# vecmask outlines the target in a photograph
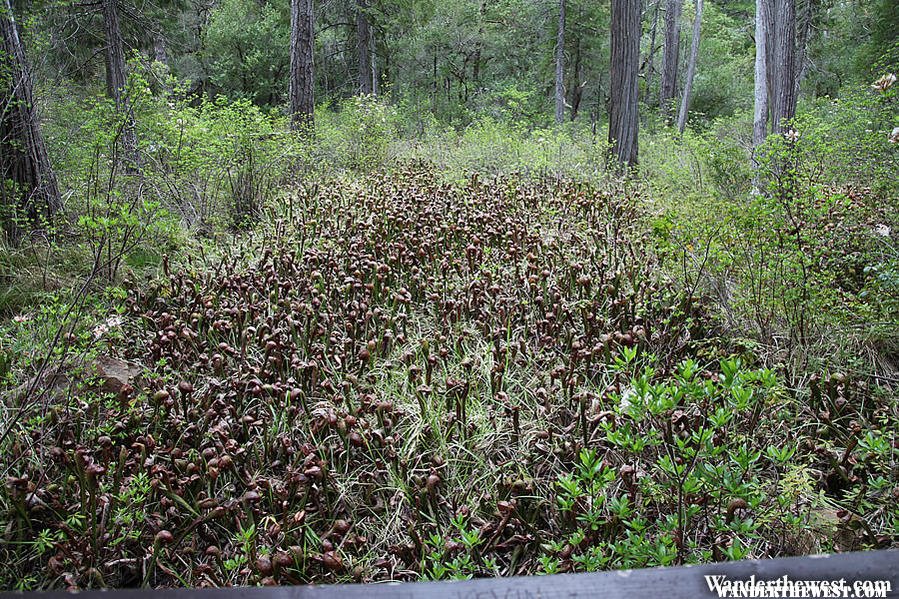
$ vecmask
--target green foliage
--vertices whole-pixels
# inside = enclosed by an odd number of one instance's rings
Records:
[[[162,113],[154,134],[152,158],[157,166],[159,177],[158,190],[187,222],[208,231],[220,230],[224,224],[239,228],[258,219],[268,202],[278,194],[278,187],[306,151],[304,141],[287,130],[285,117],[267,114],[247,100],[228,101],[221,96],[213,101],[204,100],[198,107],[183,103]]]
[[[864,15],[864,19],[868,36],[858,51],[858,71],[864,75],[877,77],[882,69],[895,69],[899,62],[899,4],[892,0],[874,0],[867,8]]]
[[[225,0],[215,6],[203,31],[201,60],[207,65],[209,81],[213,95],[221,93],[232,99],[245,99],[258,104],[278,105],[286,98],[289,49],[289,5],[262,3],[251,0]]]
[[[314,162],[318,164],[318,170],[336,170],[350,169],[360,172],[368,172],[380,169],[390,164],[392,157],[391,144],[396,140],[399,115],[397,109],[386,102],[375,97],[356,96],[342,102],[333,109],[324,108],[316,112],[316,136],[314,154]]]
[[[486,540],[481,537],[478,530],[472,529],[465,515],[458,515],[450,521],[450,533],[446,536],[436,532],[424,541],[428,550],[421,568],[423,579],[435,580],[452,579],[468,579],[478,576],[498,575],[498,566],[495,558],[481,556],[480,551]]]
[[[691,360],[681,363],[670,378],[656,376],[651,355],[637,360],[628,356],[618,364],[626,372],[637,372],[623,393],[612,399],[614,416],[601,423],[605,445],[615,448],[615,462],[603,461],[595,450],[583,449],[572,473],[559,477],[557,503],[567,531],[559,540],[545,544],[544,571],[572,570],[583,571],[691,563],[714,558],[741,559],[751,552],[754,544],[796,533],[803,526],[808,513],[794,504],[797,498],[783,494],[772,471],[794,464],[795,440],[783,437],[780,423],[793,408],[784,402],[774,373],[768,370],[748,370],[737,360],[722,360],[717,373],[708,373]],[[778,405],[779,419],[766,424],[760,416],[772,405]],[[716,538],[712,548],[700,547],[700,538]]]
[[[842,99],[807,105],[794,120],[787,135],[773,136],[757,151],[758,173],[754,173],[746,152],[750,131],[747,119],[720,120],[712,130],[698,134],[689,132],[681,139],[658,133],[644,144],[643,170],[659,197],[678,198],[661,206],[659,245],[665,262],[691,287],[697,287],[712,295],[729,325],[764,340],[787,339],[769,349],[798,373],[807,367],[808,360],[846,367],[861,345],[872,345],[890,353],[898,346],[894,328],[885,324],[897,322],[895,285],[897,202],[893,177],[899,166],[890,133],[899,122],[895,112],[895,88],[880,91],[868,89],[846,94]],[[854,362],[853,367],[868,371],[872,366]],[[754,178],[764,190],[753,192]]]
[[[585,180],[595,181],[602,180],[606,175],[604,159],[606,143],[604,137],[597,138],[588,127],[576,123],[563,128],[546,128],[532,127],[524,121],[511,121],[483,116],[460,130],[449,128],[435,128],[427,130],[422,136],[398,143],[397,157],[399,161],[422,160],[433,165],[450,179],[458,180],[478,171],[490,174],[519,173],[537,177],[575,175]]]
[[[77,100],[59,107],[59,120],[66,128],[51,127],[48,131],[57,170],[73,197],[72,212],[86,215],[101,229],[120,229],[116,224],[130,214],[146,225],[142,232],[156,240],[179,235],[178,220],[209,234],[230,227],[240,228],[259,218],[267,203],[278,194],[278,186],[307,151],[306,143],[288,130],[284,116],[268,114],[245,98],[231,102],[222,97],[193,104],[176,85],[173,92],[154,95],[137,64],[133,64],[126,95],[132,116],[118,112],[109,100],[97,97],[87,102]],[[133,124],[139,147],[139,173],[129,173],[125,170],[122,131]]]
[[[753,78],[754,45],[745,30],[746,23],[753,18],[751,12],[747,14],[739,11],[732,15],[727,6],[706,1],[704,9],[697,68],[690,103],[690,126],[708,127],[717,118],[728,117],[751,108],[753,93]],[[689,49],[692,36],[692,28],[685,25],[694,19],[694,8],[691,1],[684,5],[681,46]],[[659,93],[655,87],[661,84],[657,77],[654,89],[650,91],[647,101],[657,102]],[[660,21],[658,35],[663,34],[664,28]],[[649,40],[645,38],[644,47],[648,47]]]

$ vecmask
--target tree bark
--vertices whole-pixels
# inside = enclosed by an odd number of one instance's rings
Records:
[[[768,44],[770,40],[769,29],[769,0],[756,0],[755,33],[755,61],[754,104],[753,137],[753,151],[762,144],[767,136],[768,116],[768,101],[769,95],[768,84],[769,80],[768,69]]]
[[[776,60],[774,101],[772,109],[772,132],[781,133],[786,121],[794,117],[796,104],[795,55],[796,32],[795,5],[795,0],[775,0],[775,20]]]
[[[473,60],[473,78],[474,84],[480,87],[481,77],[481,67],[484,42],[484,33],[485,35],[484,25],[486,18],[486,0],[482,0],[479,5],[478,18],[478,31]]]
[[[673,101],[676,97],[679,54],[680,50],[680,20],[683,0],[666,0],[665,25],[665,35],[659,99],[661,112],[668,120],[673,111]]]
[[[768,125],[770,130],[772,114],[774,107],[774,94],[776,87],[776,51],[775,10],[775,4],[776,0],[765,0],[765,9],[767,40],[766,45],[766,67],[767,87]]]
[[[655,58],[656,42],[659,12],[661,0],[656,0],[653,15],[653,22],[650,35],[650,43],[647,61],[646,82],[646,91],[645,100],[648,104],[650,93],[655,72],[655,66],[654,62]]]
[[[640,54],[641,20],[641,0],[612,0],[611,7],[610,105],[609,140],[613,155],[620,164],[632,166],[638,162],[638,77]]]
[[[118,14],[117,0],[103,0],[103,9],[106,44],[105,52],[107,92],[109,96],[115,103],[116,109],[125,115],[122,127],[122,143],[124,152],[126,172],[136,172],[139,163],[136,127],[125,93],[126,83],[126,67],[123,41]]]
[[[368,95],[373,93],[372,65],[371,48],[371,30],[369,21],[366,13],[368,6],[367,0],[358,0],[356,7],[356,21],[358,66],[359,94]]]
[[[696,14],[694,19],[690,54],[685,79],[683,95],[678,116],[678,132],[682,134],[686,126],[692,88],[698,57],[700,41],[701,25],[703,6],[703,0],[696,0],[695,5]]]
[[[125,63],[124,50],[119,21],[116,0],[103,0],[103,9],[106,46],[105,51],[107,92],[109,97],[115,101],[118,107],[121,104],[126,81],[125,76]]]
[[[377,45],[374,31],[370,31],[370,45],[372,94],[376,96],[380,95],[380,68],[378,62]]]
[[[293,129],[312,129],[314,125],[314,101],[313,82],[314,70],[313,59],[314,41],[312,0],[291,0],[291,32],[289,98],[291,125]]]
[[[808,64],[807,57],[808,45],[811,33],[811,27],[814,16],[815,4],[815,0],[803,0],[801,16],[797,17],[796,36],[796,45],[797,53],[795,65],[795,95],[798,99],[801,83],[804,78]]]
[[[0,100],[0,163],[2,167],[2,177],[0,181],[0,196],[4,207],[12,212],[3,216],[24,216],[35,224],[42,218],[48,220],[61,208],[61,199],[56,178],[51,165],[34,103],[33,86],[22,42],[19,35],[10,0],[4,0],[4,4],[0,6],[0,32],[2,36],[0,81],[5,83]],[[2,224],[14,242],[18,238],[20,230],[17,223],[12,218]],[[12,181],[16,187],[12,190],[7,185],[7,181]],[[10,198],[9,191],[15,192]]]
[[[154,60],[167,66],[168,64],[167,46],[165,37],[160,33],[154,37]]]
[[[558,27],[555,54],[555,122],[560,125],[564,119],[565,102],[564,79],[564,56],[565,34],[565,0],[559,0],[559,8]]]
[[[572,79],[575,83],[572,90],[572,98],[570,108],[570,119],[572,122],[576,120],[579,113],[580,106],[583,98],[583,93],[587,83],[584,78],[582,60],[581,40],[578,38],[575,45],[575,54]]]

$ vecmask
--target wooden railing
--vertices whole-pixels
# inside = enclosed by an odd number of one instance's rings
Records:
[[[787,576],[790,581],[843,581],[850,597],[868,596],[855,591],[875,589],[875,581],[888,582],[891,589],[885,596],[899,598],[899,550],[878,551],[766,560],[752,560],[696,566],[626,570],[597,573],[487,579],[444,582],[355,584],[326,586],[254,587],[212,589],[129,589],[105,591],[85,591],[78,593],[78,599],[375,599],[401,598],[454,599],[544,599],[567,598],[627,599],[688,599],[720,596],[710,589],[706,576],[716,576],[719,583],[742,581],[774,581]],[[3,593],[2,598],[37,599],[71,599],[72,595],[65,592],[44,592],[27,594]],[[789,592],[775,596],[790,597]],[[863,583],[857,589],[854,583]]]

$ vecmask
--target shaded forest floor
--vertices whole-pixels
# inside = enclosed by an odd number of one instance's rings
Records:
[[[150,282],[110,289],[102,300],[66,303],[80,313],[76,327],[59,333],[50,323],[70,321],[65,307],[47,305],[7,324],[4,369],[18,385],[7,389],[4,519],[0,580],[5,588],[321,583],[551,573],[890,547],[899,544],[899,473],[896,462],[899,415],[890,381],[824,370],[794,373],[733,331],[705,291],[667,263],[669,229],[647,215],[639,186],[613,182],[601,188],[565,180],[506,177],[449,185],[418,168],[356,178],[322,181],[280,203],[263,225],[213,252],[200,249],[167,257]]]

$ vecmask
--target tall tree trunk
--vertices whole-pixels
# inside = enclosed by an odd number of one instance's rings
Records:
[[[122,126],[122,141],[126,172],[136,172],[139,163],[136,127],[130,107],[125,94],[126,82],[126,67],[123,41],[118,14],[117,0],[102,0],[105,30],[105,38],[106,44],[105,53],[107,92],[109,96],[115,103],[116,109],[124,115],[124,120]]]
[[[647,61],[646,82],[646,93],[644,101],[648,102],[655,72],[655,56],[657,31],[661,0],[656,0],[653,17],[653,22],[650,35],[650,43]]]
[[[637,164],[638,150],[638,77],[640,54],[641,20],[641,0],[611,0],[610,103],[609,142],[614,156],[620,164],[631,166]]]
[[[357,0],[356,11],[356,20],[358,67],[359,93],[365,95],[372,94],[373,90],[372,72],[371,43],[371,30],[367,12],[368,4],[367,0]]]
[[[767,98],[768,112],[768,125],[770,130],[772,116],[774,108],[774,95],[776,87],[776,54],[777,50],[775,20],[775,2],[778,0],[765,0],[766,32],[767,32],[766,53]]]
[[[579,113],[579,109],[583,98],[584,89],[587,83],[583,76],[581,40],[578,38],[575,45],[575,54],[572,79],[575,83],[572,90],[572,96],[570,114],[570,119],[572,122],[576,120]]]
[[[678,131],[682,134],[686,126],[690,100],[698,56],[700,43],[701,23],[703,7],[703,0],[695,0],[695,16],[694,20],[690,53],[685,80],[683,95],[678,116]]]
[[[108,96],[116,102],[117,106],[121,106],[126,80],[125,71],[126,67],[124,53],[123,41],[121,33],[116,0],[103,0],[103,9],[106,46],[105,50],[107,90]]]
[[[160,31],[154,36],[153,51],[153,57],[155,62],[165,65],[165,74],[168,75],[170,72],[170,68],[167,49],[167,43],[164,34]],[[167,94],[172,92],[169,78],[166,76],[162,84]]]
[[[772,109],[772,131],[776,133],[782,132],[785,122],[794,117],[796,104],[795,55],[796,30],[795,7],[795,0],[776,0],[775,5],[776,14],[775,19],[776,60],[774,101]]]
[[[473,80],[476,86],[480,87],[481,75],[481,68],[484,40],[484,28],[486,9],[486,0],[484,0],[479,4],[478,33],[473,60]]]
[[[672,113],[673,104],[677,91],[677,85],[678,65],[680,49],[680,20],[683,0],[666,0],[665,25],[665,35],[659,99],[662,114],[668,119]]]
[[[797,18],[796,37],[796,45],[797,53],[795,65],[795,95],[798,99],[801,83],[804,78],[807,67],[807,53],[815,7],[815,0],[804,0],[802,4],[802,9],[801,13]]]
[[[432,112],[436,112],[439,92],[438,70],[437,65],[438,57],[436,48],[433,49],[432,66],[432,84],[431,107]]]
[[[378,61],[377,46],[374,31],[371,31],[371,51],[370,49],[371,60],[372,94],[376,96],[380,95],[380,70]]]
[[[768,68],[768,45],[770,38],[768,25],[769,21],[768,13],[770,8],[769,0],[756,0],[755,33],[755,65],[753,139],[753,151],[762,144],[767,136],[768,114],[769,107],[768,103],[769,95],[768,85],[769,81]]]
[[[168,66],[168,60],[166,40],[162,33],[158,33],[154,38],[154,60],[167,66]]]
[[[387,40],[387,36],[383,36],[381,40],[381,51],[376,62],[375,76],[380,88],[381,82],[385,82],[389,84],[391,80],[391,61],[392,49]]]
[[[291,0],[290,76],[289,85],[289,106],[292,129],[312,129],[314,125],[314,104],[313,81],[314,74],[313,59],[314,41],[312,0]]]
[[[34,223],[42,218],[49,220],[62,205],[56,178],[51,165],[34,103],[33,86],[23,46],[17,28],[10,0],[4,0],[4,4],[0,6],[0,34],[2,38],[0,70],[0,82],[5,83],[0,96],[0,163],[2,167],[0,174],[0,197],[4,207],[12,213],[3,216],[25,216]],[[19,237],[19,229],[14,219],[2,223],[13,241]],[[15,184],[14,197],[8,197],[10,190],[6,181],[11,181]]]
[[[559,6],[558,27],[555,54],[555,122],[560,125],[564,119],[565,102],[564,79],[564,57],[565,35],[565,0],[559,0]]]

